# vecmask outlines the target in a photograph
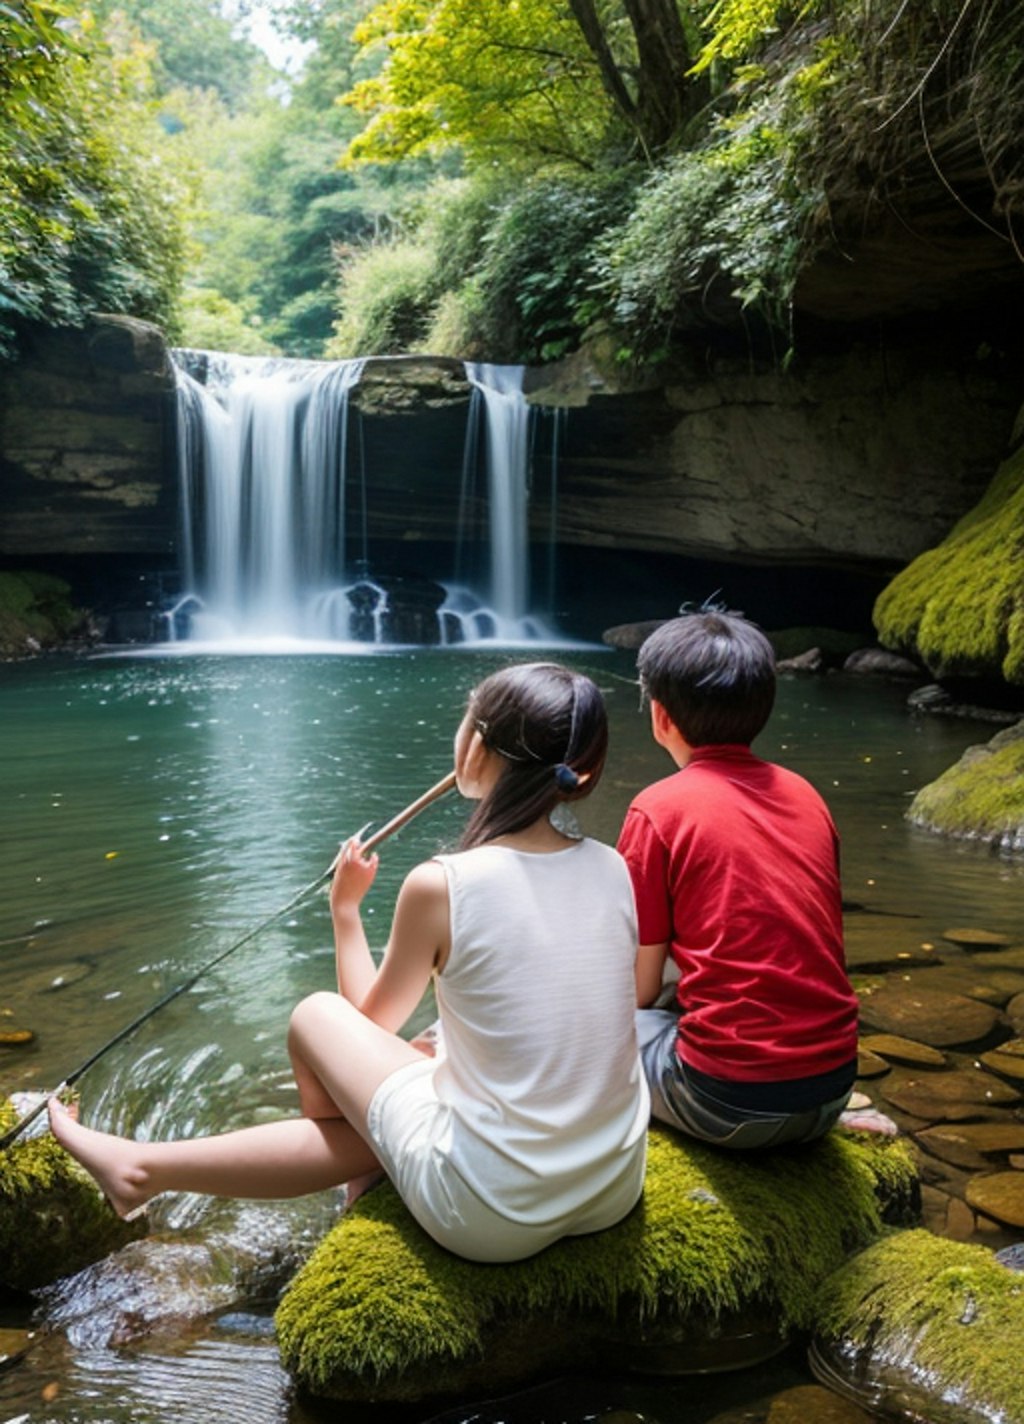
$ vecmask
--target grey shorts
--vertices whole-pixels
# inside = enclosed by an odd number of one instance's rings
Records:
[[[660,1009],[638,1009],[635,1017],[641,1058],[651,1094],[652,1117],[698,1139],[729,1149],[748,1150],[813,1141],[834,1125],[848,1102],[849,1092],[825,1104],[796,1113],[780,1114],[755,1111],[720,1102],[688,1079],[686,1070],[675,1051],[679,1013]]]

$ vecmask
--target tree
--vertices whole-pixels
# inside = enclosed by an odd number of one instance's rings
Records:
[[[115,29],[103,35],[85,14],[69,29],[70,7],[53,0],[15,0],[0,6],[0,56],[4,81],[0,94],[0,270],[0,352],[11,353],[21,320],[78,325],[95,309],[119,310],[172,326],[184,257],[184,235],[176,210],[185,202],[185,185],[170,160],[150,102],[150,79],[146,52]]]

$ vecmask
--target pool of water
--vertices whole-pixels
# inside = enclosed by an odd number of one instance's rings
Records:
[[[428,650],[335,657],[113,657],[0,666],[0,773],[6,810],[0,874],[0,1014],[37,1035],[29,1048],[0,1051],[0,1090],[34,1090],[59,1081],[127,1022],[318,878],[343,838],[370,820],[379,825],[450,769],[452,736],[471,685],[510,657],[502,652]],[[865,955],[884,933],[887,952],[914,952],[953,925],[978,925],[1020,938],[1024,862],[918,833],[902,820],[909,797],[991,730],[965,721],[913,718],[905,710],[905,685],[835,677],[781,682],[777,708],[756,750],[805,774],[828,799],[842,833],[851,956]],[[163,1136],[236,1125],[295,1106],[283,1046],[289,1008],[306,992],[330,986],[333,966],[326,897],[313,894],[175,1000],[86,1074],[81,1084],[85,1120],[126,1132]],[[249,1324],[121,1352],[87,1342],[82,1330],[56,1331],[25,1365],[0,1375],[0,1420],[44,1421],[305,1420],[304,1406],[291,1400],[271,1344]],[[565,659],[591,673],[607,693],[613,747],[604,781],[580,815],[587,832],[613,840],[628,800],[642,784],[672,769],[649,737],[628,654],[574,651]],[[371,945],[382,946],[395,893],[409,867],[458,835],[463,808],[454,795],[426,812],[384,847],[377,881],[365,907]],[[598,1392],[580,1382],[576,1405],[536,1406],[573,1420],[628,1405],[628,1388],[611,1383]],[[645,1396],[645,1415],[695,1424],[703,1418],[686,1383]],[[203,1224],[202,1209],[181,1207],[168,1223]],[[208,1379],[218,1379],[224,1400],[212,1404]],[[425,1002],[414,1024],[432,1016]]]

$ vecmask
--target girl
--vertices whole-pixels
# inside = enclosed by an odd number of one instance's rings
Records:
[[[475,688],[455,738],[456,782],[462,795],[478,801],[456,853],[437,856],[410,872],[400,891],[383,963],[374,968],[359,910],[377,870],[377,856],[364,857],[357,837],[344,846],[330,889],[339,993],[318,992],[299,1003],[291,1018],[288,1043],[303,1116],[217,1136],[166,1143],[138,1143],[86,1129],[53,1101],[50,1124],[59,1141],[93,1174],[116,1210],[126,1216],[166,1189],[253,1198],[291,1197],[332,1187],[384,1168],[413,1215],[435,1240],[468,1259],[494,1262],[527,1258],[561,1237],[607,1228],[628,1213],[642,1193],[649,1100],[637,1053],[632,1009],[636,922],[628,873],[615,850],[561,833],[549,818],[557,804],[588,796],[599,780],[607,749],[607,721],[600,692],[588,678],[555,664],[538,663],[498,671]],[[445,1047],[431,1058],[397,1035],[418,1003],[433,973]]]

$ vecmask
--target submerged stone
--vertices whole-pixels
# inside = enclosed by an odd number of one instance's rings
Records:
[[[28,1140],[18,1139],[0,1155],[0,1285],[22,1292],[32,1291],[99,1259],[145,1231],[144,1223],[127,1224],[118,1218],[88,1175],[48,1134]],[[0,1098],[0,1135],[12,1128],[18,1119],[12,1104]]]
[[[979,1061],[989,1070],[1014,1081],[1024,1081],[1024,1039],[1017,1038],[1002,1044],[999,1049],[982,1054]]]
[[[966,1194],[969,1204],[1000,1222],[1008,1226],[1024,1227],[1024,1173],[1014,1170],[1010,1170],[973,1178],[968,1184]]]
[[[883,1415],[897,1409],[899,1418],[927,1419],[930,1424],[1024,1424],[1024,1378],[1020,1366],[1020,1342],[1024,1335],[1024,1292],[1020,1275],[1004,1266],[985,1247],[944,1240],[922,1230],[897,1232],[868,1247],[824,1283],[818,1295],[818,1323],[810,1361],[817,1377]]]
[[[299,1384],[314,1395],[354,1401],[418,1400],[507,1387],[544,1371],[584,1370],[614,1361],[617,1366],[682,1373],[754,1363],[782,1347],[791,1331],[810,1326],[815,1286],[853,1249],[877,1235],[887,1206],[903,1216],[916,1207],[916,1174],[907,1144],[893,1139],[832,1133],[819,1143],[751,1157],[717,1151],[662,1129],[651,1129],[645,1198],[623,1223],[593,1236],[566,1239],[529,1260],[497,1266],[466,1262],[442,1249],[417,1226],[387,1182],[361,1198],[319,1246],[291,1284],[275,1316],[282,1359]]]
[[[953,1125],[948,1124],[923,1130],[915,1134],[915,1139],[926,1149],[948,1162],[974,1170],[991,1168],[992,1164],[987,1154],[1024,1150],[1024,1123],[988,1122]]]
[[[932,1067],[944,1067],[947,1062],[946,1055],[937,1049],[909,1038],[893,1034],[873,1034],[861,1039],[861,1047],[886,1060],[911,1066]]]
[[[880,1088],[881,1094],[896,1107],[919,1118],[935,1121],[955,1121],[965,1117],[977,1117],[981,1108],[1005,1106],[1019,1101],[1021,1095],[1017,1089],[987,1073],[971,1068],[931,1073],[917,1078],[885,1079]]]
[[[943,938],[965,949],[989,950],[1006,947],[1012,943],[1009,937],[1003,934],[979,928],[951,928],[942,933]]]
[[[968,748],[956,764],[918,792],[907,813],[907,819],[922,828],[957,838],[981,841],[1012,852],[1024,850],[1024,724],[1023,720],[997,733],[988,743]]]
[[[972,1043],[986,1037],[999,1021],[999,1014],[990,1006],[957,994],[902,983],[885,987],[861,1000],[861,1016],[864,1022],[879,1030],[919,1040],[932,1047],[939,1048]]]

